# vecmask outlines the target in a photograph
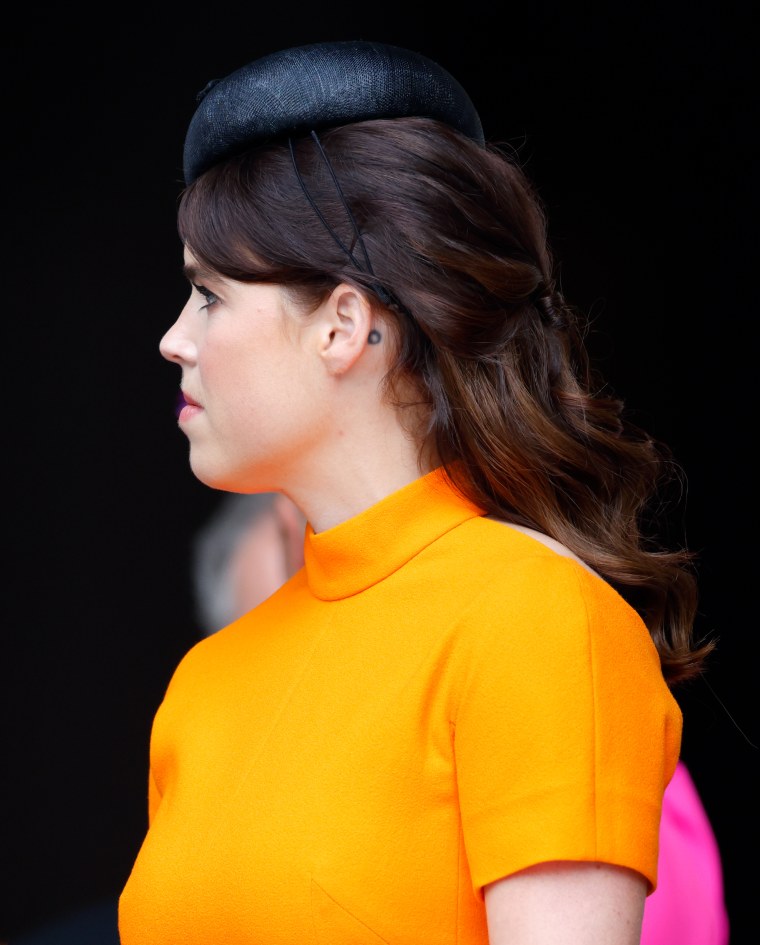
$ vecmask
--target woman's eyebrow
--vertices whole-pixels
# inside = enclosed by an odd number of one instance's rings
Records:
[[[194,264],[190,263],[185,263],[182,267],[182,272],[185,278],[192,283],[209,280],[214,278],[214,275],[210,272],[201,268]]]

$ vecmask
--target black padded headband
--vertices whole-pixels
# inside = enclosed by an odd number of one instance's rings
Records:
[[[363,41],[313,43],[272,53],[243,66],[222,79],[211,81],[199,95],[199,104],[191,120],[184,144],[184,179],[189,184],[216,163],[255,144],[277,138],[370,119],[408,117],[426,117],[442,121],[483,146],[484,136],[480,118],[465,90],[445,69],[422,54],[387,44]]]

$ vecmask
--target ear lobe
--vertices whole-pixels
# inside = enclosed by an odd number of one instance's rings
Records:
[[[347,284],[340,284],[333,291],[323,306],[320,353],[330,373],[334,375],[344,374],[353,366],[366,349],[367,340],[373,326],[373,310],[368,298],[354,287]]]

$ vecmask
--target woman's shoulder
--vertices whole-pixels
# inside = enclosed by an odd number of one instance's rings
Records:
[[[584,561],[563,544],[546,534],[532,528],[490,516],[485,516],[486,520],[497,524],[527,537],[533,541],[538,543],[560,557],[572,560],[592,574],[601,579],[601,576]]]
[[[646,624],[634,607],[608,582],[562,544],[535,530],[485,517],[472,527],[471,547],[479,549],[477,565],[481,572],[480,586],[458,611],[455,632],[454,662],[462,667],[461,679],[472,680],[487,675],[497,680],[495,692],[520,691],[524,680],[532,685],[561,686],[565,692],[591,683],[614,702],[616,688],[631,698],[630,685],[636,685],[647,698],[666,700],[668,713],[674,709],[662,679],[658,654]]]
[[[491,516],[484,515],[467,522],[456,531],[460,533],[457,539],[461,544],[460,553],[467,549],[473,572],[488,573],[490,581],[499,583],[503,580],[509,587],[513,582],[523,586],[530,582],[576,585],[580,588],[594,587],[603,593],[612,588],[600,574],[567,547],[548,535],[531,528]]]
[[[534,529],[488,516],[484,516],[467,524],[461,539],[466,545],[458,550],[469,552],[474,591],[467,609],[485,623],[489,612],[500,624],[518,616],[520,625],[542,626],[545,640],[550,634],[550,626],[566,637],[573,625],[581,633],[609,635],[612,625],[617,625],[625,634],[633,630],[646,641],[645,646],[651,645],[651,639],[640,615],[608,581],[562,543]],[[462,590],[468,581],[462,573]]]

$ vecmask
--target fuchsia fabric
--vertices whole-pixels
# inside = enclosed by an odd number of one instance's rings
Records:
[[[658,887],[646,900],[641,945],[729,945],[729,925],[724,899],[722,867],[718,846],[711,825],[691,777],[683,762],[679,762],[673,777],[664,794],[660,833],[660,851],[658,863]]]

